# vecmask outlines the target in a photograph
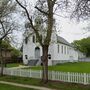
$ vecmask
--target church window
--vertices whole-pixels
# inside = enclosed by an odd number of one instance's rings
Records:
[[[25,40],[25,44],[29,43],[28,42],[28,37],[26,37]]]
[[[25,55],[25,59],[28,59],[28,57],[29,56]]]
[[[69,47],[67,47],[67,54],[69,54]]]
[[[66,45],[64,48],[64,52],[66,55]]]
[[[59,45],[57,46],[58,52],[59,54]]]
[[[61,48],[62,51],[61,51],[63,55],[63,45]]]
[[[35,43],[35,36],[33,36],[33,37],[32,40],[33,38],[33,43]]]

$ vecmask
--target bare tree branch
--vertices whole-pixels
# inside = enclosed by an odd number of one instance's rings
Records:
[[[48,13],[43,11],[36,6],[35,7],[36,9],[47,16],[48,14]]]
[[[34,31],[37,35],[41,45],[42,45],[42,42],[37,29],[36,30],[33,24],[33,22],[29,15],[28,10],[25,8],[27,7],[25,7],[17,0],[16,1],[25,11],[29,21],[30,21],[31,26]]]
[[[2,27],[3,32],[5,33],[5,29],[2,21],[0,19],[0,23]]]
[[[72,15],[72,17],[76,17],[79,21],[80,18],[87,19],[90,17],[90,0],[76,0],[76,4],[75,9]]]

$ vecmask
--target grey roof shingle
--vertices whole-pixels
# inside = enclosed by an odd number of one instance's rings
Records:
[[[57,42],[67,45],[73,47],[70,43],[63,38],[59,36],[57,36]]]

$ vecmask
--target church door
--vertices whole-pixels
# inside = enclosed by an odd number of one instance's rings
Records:
[[[38,59],[40,58],[40,49],[41,48],[37,47],[35,49],[35,58]]]

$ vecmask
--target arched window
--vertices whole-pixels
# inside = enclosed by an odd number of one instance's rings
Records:
[[[41,48],[37,47],[35,49],[35,58],[38,59],[40,58],[40,49]]]

